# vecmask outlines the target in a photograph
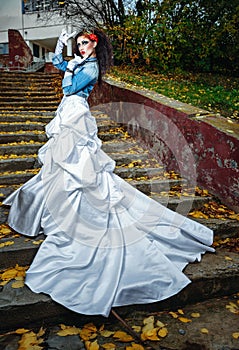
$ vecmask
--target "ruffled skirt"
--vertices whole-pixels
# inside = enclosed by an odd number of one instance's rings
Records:
[[[3,204],[11,205],[8,222],[11,227],[18,232],[30,236],[36,236],[43,231],[46,236],[26,274],[26,284],[36,293],[42,292],[50,295],[53,300],[76,312],[89,315],[98,314],[108,316],[112,307],[133,304],[150,303],[165,299],[177,293],[191,282],[182,271],[189,262],[200,261],[201,255],[207,251],[215,251],[211,247],[213,236],[212,231],[204,226],[168,209],[137,190],[113,173],[115,162],[101,150],[101,142],[97,135],[97,126],[86,101],[78,96],[64,97],[57,110],[55,118],[45,127],[49,141],[39,150],[38,157],[42,165],[40,172],[8,197]]]

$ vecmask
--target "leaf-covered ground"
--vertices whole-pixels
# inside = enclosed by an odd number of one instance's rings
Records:
[[[71,323],[61,323],[54,325],[44,325],[38,328],[24,327],[20,327],[16,329],[0,335],[0,345],[1,349],[17,350],[48,350],[52,349],[59,350],[75,349],[98,350],[108,349],[131,350],[157,349],[172,350],[199,350],[238,349],[239,341],[238,317],[239,315],[239,295],[235,294],[230,297],[226,297],[219,299],[214,299],[201,303],[190,305],[182,308],[156,312],[136,311],[122,321],[118,317],[120,312],[117,310],[116,317],[112,314],[110,320],[106,318],[104,323],[94,322],[83,324]]]
[[[239,78],[235,77],[227,77],[220,75],[193,73],[174,73],[164,74],[146,71],[144,68],[136,68],[132,66],[120,67],[114,67],[110,75],[115,79],[121,80],[144,88],[149,89],[169,97],[194,106],[202,108],[210,112],[217,113],[221,115],[235,120],[239,120]]]

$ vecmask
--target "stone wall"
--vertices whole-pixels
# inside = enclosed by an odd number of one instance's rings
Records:
[[[110,80],[106,80],[101,87],[95,87],[90,99],[90,105],[105,111],[115,120],[127,126],[129,133],[139,137],[144,144],[151,149],[152,154],[169,170],[177,170],[193,185],[197,184],[206,188],[234,210],[239,211],[239,123],[229,123],[227,119],[220,116],[211,114],[207,111],[174,100],[153,92]]]
[[[9,67],[11,67],[26,68],[33,60],[33,56],[30,49],[24,40],[19,31],[11,29],[8,30],[9,44]]]

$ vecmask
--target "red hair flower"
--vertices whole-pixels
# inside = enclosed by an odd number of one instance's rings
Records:
[[[89,34],[88,36],[91,41],[96,41],[98,44],[98,38],[95,34],[91,33],[93,34]]]

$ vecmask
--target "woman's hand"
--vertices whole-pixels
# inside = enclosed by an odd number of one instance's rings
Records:
[[[63,44],[67,46],[67,41],[71,38],[76,34],[76,31],[75,31],[72,33],[66,33],[68,32],[64,29],[63,29],[60,35],[58,40],[62,42]]]
[[[62,53],[64,45],[68,46],[67,45],[67,41],[75,35],[76,34],[75,30],[73,33],[66,33],[68,32],[64,29],[63,29],[58,39],[57,44],[55,50],[55,54],[57,55]]]
[[[74,54],[74,58],[68,62],[67,67],[67,71],[73,72],[76,67],[77,66],[83,62],[85,62],[83,61],[87,58],[80,58],[82,57],[75,55],[77,54]]]

